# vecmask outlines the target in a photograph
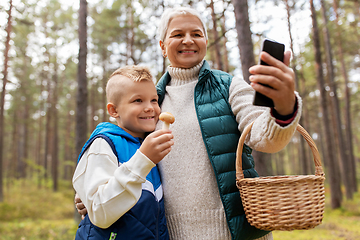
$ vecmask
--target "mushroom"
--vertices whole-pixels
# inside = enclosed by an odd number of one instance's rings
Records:
[[[167,112],[164,112],[160,114],[159,119],[164,122],[163,129],[169,129],[169,125],[173,123],[174,123],[175,119],[175,118],[171,113]]]

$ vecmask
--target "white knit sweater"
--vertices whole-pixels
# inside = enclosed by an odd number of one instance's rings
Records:
[[[208,157],[195,111],[194,100],[194,89],[198,79],[198,75],[203,62],[190,69],[183,69],[167,67],[172,80],[166,88],[166,94],[161,107],[162,111],[171,112],[175,117],[175,123],[171,125],[175,143],[171,152],[158,164],[163,183],[166,215],[171,240],[193,240],[200,239],[223,240],[231,239],[227,224],[223,207],[219,194],[214,172]],[[229,91],[229,102],[239,124],[239,131],[256,119],[251,132],[247,137],[246,144],[254,149],[269,152],[275,152],[281,150],[290,140],[294,132],[301,113],[301,99],[297,95],[299,107],[297,115],[292,123],[285,127],[279,126],[271,115],[269,108],[257,107],[252,105],[254,90],[242,79],[234,76]],[[271,233],[261,239],[272,239]],[[162,124],[160,120],[156,128],[161,128]]]

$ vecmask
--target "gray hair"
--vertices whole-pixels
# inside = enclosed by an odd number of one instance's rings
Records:
[[[159,36],[161,41],[164,42],[170,21],[175,17],[181,15],[190,15],[194,16],[198,18],[202,24],[204,31],[204,32],[206,39],[208,39],[206,26],[198,11],[189,7],[177,7],[173,8],[170,8],[166,9],[162,15],[159,26]]]

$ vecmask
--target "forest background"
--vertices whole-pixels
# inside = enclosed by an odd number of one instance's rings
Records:
[[[248,79],[248,68],[256,63],[263,39],[270,38],[283,43],[294,53],[291,64],[296,76],[296,89],[303,98],[303,115],[301,123],[313,138],[319,150],[326,177],[326,210],[323,224],[313,230],[284,233],[274,233],[275,239],[360,239],[360,198],[358,189],[360,164],[360,126],[358,122],[360,105],[359,87],[360,75],[360,0],[343,1],[335,0],[263,0],[202,0],[165,1],[157,0],[81,0],[77,1],[33,0],[9,0],[0,2],[0,67],[1,71],[0,100],[0,239],[71,239],[75,233],[77,221],[73,202],[74,192],[70,183],[79,151],[91,132],[100,121],[112,121],[106,111],[105,85],[110,73],[117,68],[129,64],[139,64],[149,66],[156,81],[164,73],[168,64],[162,56],[158,43],[156,26],[164,9],[181,4],[191,6],[201,12],[207,24],[209,39],[208,50],[206,58],[212,68],[219,69]],[[299,134],[295,134],[288,146],[280,152],[272,155],[254,152],[257,170],[261,176],[292,174],[311,174],[315,172],[310,149]]]

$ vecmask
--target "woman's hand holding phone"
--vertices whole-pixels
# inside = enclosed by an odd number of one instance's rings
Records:
[[[252,75],[250,77],[251,85],[254,89],[256,91],[254,99],[254,105],[257,105],[270,107],[274,107],[280,115],[288,115],[293,113],[296,100],[295,93],[295,76],[293,71],[288,66],[290,62],[291,54],[290,50],[284,53],[284,45],[269,40],[265,40],[263,46],[263,51],[260,55],[260,65],[256,65],[250,68],[249,70]]]

